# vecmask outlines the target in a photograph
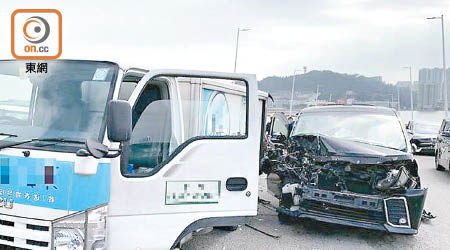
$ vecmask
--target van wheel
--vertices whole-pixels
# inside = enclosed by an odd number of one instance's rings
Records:
[[[278,219],[281,224],[289,224],[291,223],[293,219],[289,216],[283,213],[278,213]]]
[[[439,163],[439,151],[436,151],[435,158],[435,164],[436,170],[441,171],[445,171],[445,168],[441,165]]]
[[[227,231],[235,231],[237,230],[239,226],[237,225],[233,226],[227,226],[213,227],[216,229]]]

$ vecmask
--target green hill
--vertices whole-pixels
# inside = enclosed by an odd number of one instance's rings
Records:
[[[345,98],[347,91],[352,91],[355,99],[359,101],[387,101],[391,99],[391,94],[395,94],[394,99],[396,99],[396,91],[395,86],[384,83],[377,77],[367,77],[359,75],[342,74],[330,71],[315,71],[317,70],[306,73],[307,74],[296,75],[295,86],[295,90],[307,93],[315,92],[318,84],[320,87],[320,94],[319,99],[323,99],[328,100],[331,92],[333,102],[341,98]],[[292,76],[284,77],[271,76],[263,79],[259,83],[259,89],[271,93],[282,91],[291,91],[292,83]]]

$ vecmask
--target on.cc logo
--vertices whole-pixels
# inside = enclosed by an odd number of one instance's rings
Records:
[[[62,15],[57,9],[16,9],[11,16],[11,52],[14,58],[19,59],[31,59],[35,60],[46,59],[57,59],[62,54]]]
[[[31,43],[37,44],[40,43],[44,42],[49,36],[50,32],[50,28],[49,23],[43,18],[38,16],[34,16],[29,18],[28,18],[23,27],[23,31],[25,39]]]

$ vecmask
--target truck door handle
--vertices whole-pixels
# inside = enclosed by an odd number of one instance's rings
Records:
[[[226,189],[229,191],[243,191],[247,188],[248,184],[248,182],[246,178],[240,177],[233,177],[226,180]]]

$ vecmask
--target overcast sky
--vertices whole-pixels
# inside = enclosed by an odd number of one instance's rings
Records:
[[[2,2],[0,10],[0,59],[12,58],[10,51],[10,20],[12,11],[21,8],[54,8],[61,11],[63,18],[63,52],[61,58],[111,60],[125,66],[135,66],[149,69],[164,68],[199,69],[232,72],[234,65],[237,27],[250,28],[251,31],[241,33],[237,71],[257,74],[258,79],[274,75],[283,76],[292,74],[294,70],[307,66],[308,70],[326,70],[370,76],[381,76],[388,82],[394,83],[400,80],[409,80],[409,74],[404,66],[413,66],[413,77],[417,78],[418,69],[424,67],[442,67],[440,20],[425,20],[429,16],[446,14],[446,25],[447,49],[450,54],[450,0],[444,0],[290,0],[249,0],[221,1],[217,0],[179,1],[162,0],[158,1],[72,1],[15,1]]]

